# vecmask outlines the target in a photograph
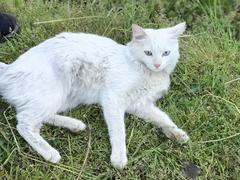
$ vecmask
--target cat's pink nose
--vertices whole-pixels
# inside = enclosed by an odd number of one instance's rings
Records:
[[[158,68],[160,67],[160,64],[154,64],[155,67]]]

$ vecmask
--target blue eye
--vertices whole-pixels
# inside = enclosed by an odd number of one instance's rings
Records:
[[[148,50],[144,51],[144,53],[148,56],[152,56],[153,55],[151,51],[146,51]]]
[[[164,51],[162,54],[162,56],[168,56],[170,53],[170,51]]]

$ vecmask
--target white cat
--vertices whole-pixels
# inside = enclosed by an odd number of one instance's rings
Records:
[[[132,40],[126,45],[119,44],[108,38],[96,35],[83,33],[62,33],[32,48],[20,56],[16,61],[9,65],[0,63],[0,94],[11,104],[15,106],[17,113],[17,129],[20,135],[45,159],[53,163],[59,162],[61,158],[58,151],[48,144],[40,135],[40,129],[43,123],[46,123],[67,128],[75,132],[85,129],[85,124],[79,120],[73,118],[56,115],[59,113],[75,107],[81,104],[88,104],[97,103],[102,106],[106,123],[108,128],[112,150],[111,155],[111,161],[113,166],[120,169],[124,168],[127,163],[127,153],[125,139],[125,133],[124,114],[127,113],[133,114],[150,122],[162,129],[166,136],[179,142],[184,143],[189,139],[186,133],[175,125],[167,114],[155,106],[154,102],[166,93],[170,84],[170,76],[178,61],[179,57],[178,36],[185,31],[185,23],[181,23],[173,27],[161,29],[144,29],[137,25],[132,25]]]

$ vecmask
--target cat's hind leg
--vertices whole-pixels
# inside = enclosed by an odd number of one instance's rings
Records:
[[[47,123],[57,126],[63,127],[68,129],[73,132],[77,132],[81,130],[84,130],[86,127],[86,125],[81,121],[77,119],[69,117],[58,115],[54,115],[53,117],[45,121]]]
[[[29,144],[35,150],[41,155],[44,159],[53,163],[57,163],[60,161],[61,157],[58,151],[49,145],[48,142],[43,139],[40,135],[40,129],[42,125],[42,120],[40,120],[37,116],[33,116],[30,114],[22,113],[18,113],[20,114],[17,114],[18,123],[17,125],[17,129],[19,133]]]

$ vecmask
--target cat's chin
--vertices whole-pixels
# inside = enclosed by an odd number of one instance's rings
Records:
[[[146,66],[150,71],[155,73],[159,73],[163,71],[163,69],[159,68],[161,69],[151,68]]]
[[[162,69],[151,69],[151,71],[157,73],[162,72]]]

